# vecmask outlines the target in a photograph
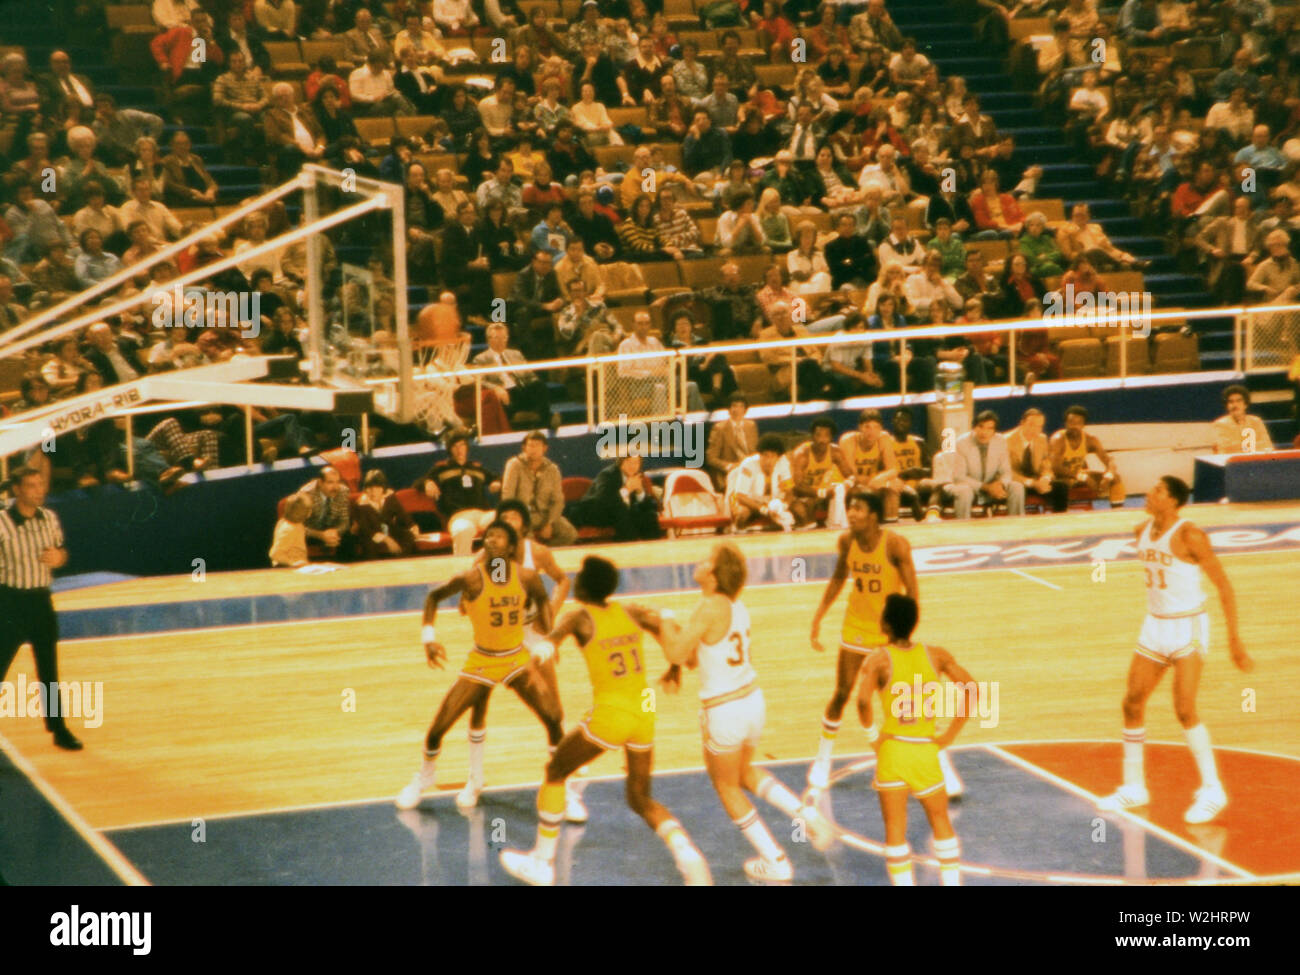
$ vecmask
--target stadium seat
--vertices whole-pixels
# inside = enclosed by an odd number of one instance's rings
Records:
[[[334,448],[319,455],[324,463],[335,468],[339,473],[341,478],[349,487],[352,492],[359,492],[361,488],[361,466],[360,459],[356,452],[347,448]]]
[[[690,291],[691,289],[683,283],[678,263],[673,261],[649,262],[640,265],[643,276],[653,298]]]
[[[363,142],[373,147],[380,148],[388,146],[395,133],[393,118],[367,118],[359,117],[354,119],[358,134]]]
[[[708,476],[696,469],[682,469],[669,472],[664,485],[663,511],[660,517],[660,525],[671,540],[682,534],[709,534],[727,526],[730,522],[721,497],[716,494]]]
[[[1121,372],[1121,346],[1127,345],[1126,353],[1127,357],[1126,365],[1126,375],[1145,375],[1149,370],[1148,341],[1145,337],[1116,335],[1112,334],[1105,339],[1106,357],[1106,376],[1118,376]]]
[[[1155,346],[1154,361],[1151,372],[1156,373],[1174,373],[1195,371],[1199,369],[1199,343],[1196,335],[1186,336],[1178,332],[1163,332],[1154,337]]]
[[[561,485],[567,512],[570,505],[576,505],[583,498],[593,482],[591,478],[572,476],[562,478]],[[610,527],[580,526],[576,528],[578,542],[613,539],[615,531]]]
[[[310,71],[309,65],[305,62],[297,41],[267,41],[263,42],[271,59],[273,71],[278,81],[286,77],[305,77]]]
[[[1084,378],[1093,378],[1101,375],[1103,362],[1103,348],[1100,340],[1093,338],[1077,338],[1063,341],[1058,345],[1061,358],[1061,375],[1063,379]]]
[[[421,530],[416,538],[416,551],[433,553],[451,551],[452,541],[450,534],[444,530],[442,518],[433,500],[422,492],[414,488],[402,488],[394,492],[397,501],[419,526]],[[437,529],[428,529],[428,525],[436,525]]]
[[[772,402],[773,377],[770,368],[765,364],[760,362],[733,366],[733,371],[740,392],[754,405]]]

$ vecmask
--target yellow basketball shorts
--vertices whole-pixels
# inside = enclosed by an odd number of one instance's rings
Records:
[[[878,627],[860,625],[846,620],[842,629],[840,641],[841,649],[862,654],[868,654],[887,643],[887,639]]]
[[[488,686],[507,685],[526,669],[532,659],[527,647],[521,646],[512,650],[496,652],[486,651],[476,647],[469,655],[459,675],[465,679]]]
[[[873,787],[880,791],[905,789],[918,798],[923,798],[942,790],[945,784],[938,758],[939,749],[933,742],[912,742],[890,738],[880,745]]]
[[[654,710],[642,710],[637,702],[615,705],[598,702],[579,723],[579,728],[584,737],[593,743],[607,750],[625,748],[636,751],[648,751],[653,747],[655,720]]]

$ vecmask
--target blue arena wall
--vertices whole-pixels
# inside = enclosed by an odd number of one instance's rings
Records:
[[[202,559],[207,572],[265,567],[278,501],[312,478],[322,461],[293,459],[255,468],[231,468],[188,477],[193,483],[167,498],[152,484],[109,486],[54,495],[49,502],[63,521],[71,555],[65,574],[112,572],[134,575],[163,575],[193,572],[195,559]],[[1087,406],[1092,423],[1210,422],[1221,413],[1219,391],[1229,380],[1221,375],[1161,386],[1040,393],[976,400],[976,409],[992,408],[1000,417],[999,430],[1014,427],[1024,409],[1033,406],[1045,411],[1048,431],[1061,427],[1065,408],[1076,403]],[[814,417],[829,414],[841,430],[852,428],[863,405],[875,405],[886,398],[855,400],[828,410],[806,405],[792,416],[786,406],[755,407],[751,412],[766,433],[805,430]],[[442,454],[441,446],[425,443],[382,448],[362,460],[363,471],[382,469],[394,487],[408,486]],[[548,453],[566,476],[594,477],[604,463],[597,455],[598,434],[584,431],[573,435],[552,435]],[[473,447],[471,455],[499,474],[519,448],[519,434],[487,438]],[[925,436],[925,403],[912,404],[916,433]],[[681,466],[679,459],[648,459],[647,468]],[[895,407],[893,398],[882,408],[887,424]]]

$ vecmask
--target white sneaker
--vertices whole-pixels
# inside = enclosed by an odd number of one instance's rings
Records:
[[[566,797],[565,818],[566,822],[577,824],[584,824],[588,821],[589,815],[580,790],[569,782],[566,786]]]
[[[777,861],[773,862],[761,857],[752,858],[744,863],[744,871],[747,877],[761,883],[786,883],[792,880],[794,871],[788,856],[783,856]]]
[[[554,886],[555,876],[554,864],[529,852],[513,850],[503,850],[500,855],[500,862],[504,870],[513,877],[532,886]]]
[[[943,521],[939,510],[931,508],[927,512],[924,518],[924,523],[937,523]]]
[[[483,786],[482,782],[476,782],[471,778],[457,795],[455,800],[458,808],[463,809],[469,809],[477,807]]]
[[[813,806],[805,806],[800,812],[808,839],[813,848],[821,853],[830,847],[836,838],[835,830],[831,823]]]
[[[1217,784],[1202,786],[1195,794],[1194,802],[1186,812],[1184,818],[1186,823],[1195,825],[1207,823],[1214,819],[1221,813],[1228,803],[1226,794],[1221,784]]]
[[[1123,785],[1112,794],[1101,799],[1097,803],[1097,808],[1102,811],[1115,812],[1149,805],[1150,799],[1147,789],[1143,786]]]
[[[683,877],[686,886],[712,886],[711,874],[707,863],[698,850],[693,850],[690,854],[680,855],[677,860],[677,866]]]
[[[415,809],[420,803],[422,794],[434,785],[434,775],[421,769],[415,775],[411,781],[399,794],[396,800],[396,805],[399,809],[406,810]]]

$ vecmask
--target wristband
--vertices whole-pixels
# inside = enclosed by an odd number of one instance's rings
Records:
[[[670,609],[664,609],[666,610],[661,610],[659,614],[661,621],[676,621],[676,613]]]
[[[541,640],[534,644],[530,649],[530,653],[533,659],[540,663],[544,663],[549,660],[555,655],[556,649],[553,643],[548,640]]]
[[[436,638],[435,627],[432,625],[423,625],[421,633],[421,638],[423,643],[427,644],[436,643]]]
[[[866,729],[867,740],[869,744],[875,744],[880,736],[879,731],[873,726]]]

